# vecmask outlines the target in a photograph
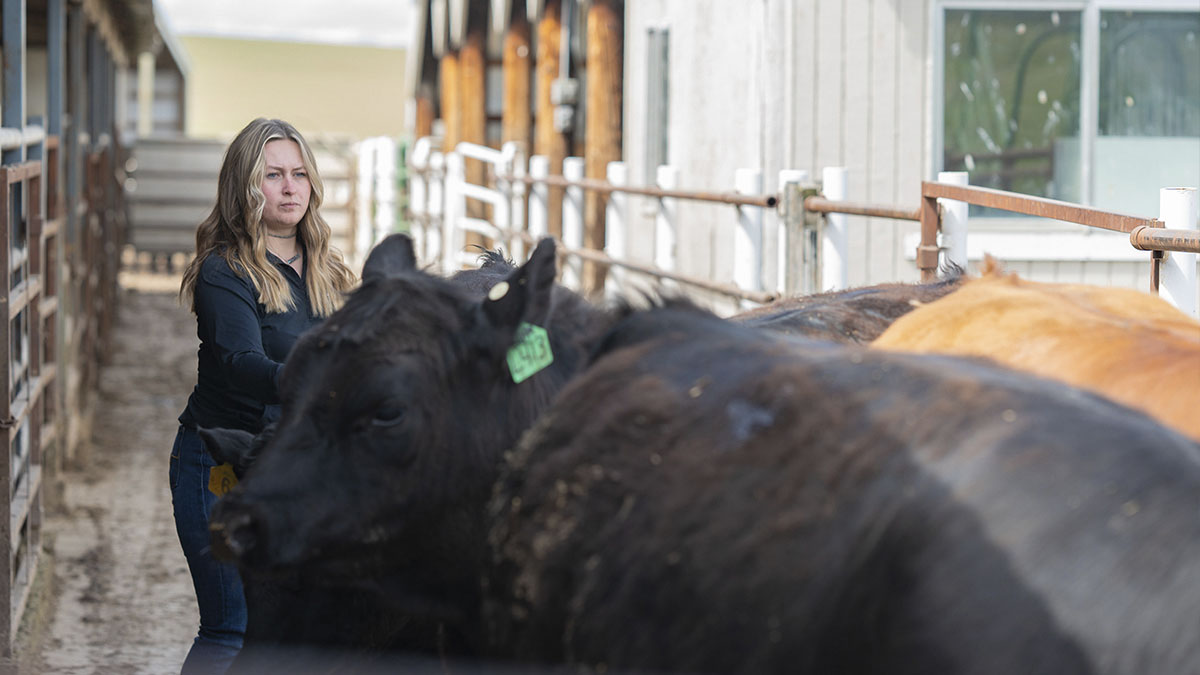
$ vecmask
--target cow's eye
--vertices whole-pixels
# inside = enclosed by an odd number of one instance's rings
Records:
[[[401,406],[393,404],[386,404],[377,410],[372,420],[372,425],[384,427],[393,426],[401,422],[404,416],[404,411]]]

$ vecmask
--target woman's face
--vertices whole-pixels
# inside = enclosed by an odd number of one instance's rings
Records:
[[[302,160],[300,148],[296,141],[285,139],[276,139],[267,142],[263,150],[265,167],[261,187],[265,200],[262,222],[268,229],[292,231],[307,211],[311,192],[311,184]]]

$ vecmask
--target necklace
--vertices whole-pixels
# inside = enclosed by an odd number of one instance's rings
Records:
[[[286,239],[291,239],[297,236],[295,232],[291,234],[285,235],[281,235],[268,232],[268,236],[277,238]]]
[[[300,258],[303,250],[298,250],[295,255],[287,259],[285,259],[280,255],[269,249],[267,250],[284,262],[286,264],[290,265]]]

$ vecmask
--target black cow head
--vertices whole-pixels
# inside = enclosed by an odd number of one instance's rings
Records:
[[[350,575],[381,566],[407,576],[415,584],[461,583],[483,551],[483,512],[502,455],[587,357],[580,335],[588,317],[601,314],[553,283],[556,269],[553,241],[540,241],[525,265],[488,264],[455,281],[428,274],[417,267],[410,239],[394,234],[374,248],[363,270],[363,285],[350,296],[342,309],[297,341],[281,377],[282,418],[246,479],[219,503],[213,517],[214,550],[254,570],[303,567]],[[516,341],[531,331],[527,324],[547,329],[554,362],[517,384],[508,357]]]

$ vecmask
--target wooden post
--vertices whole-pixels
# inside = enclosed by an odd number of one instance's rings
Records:
[[[447,51],[443,56],[440,62],[440,106],[443,125],[443,152],[451,152],[461,139],[461,119],[462,111],[459,56],[456,52]]]
[[[546,0],[542,16],[537,26],[536,83],[536,109],[534,154],[548,157],[550,173],[561,175],[563,159],[567,156],[567,138],[554,128],[554,107],[551,101],[551,84],[559,76],[560,60],[561,22],[562,0]],[[548,234],[561,238],[562,231],[561,222],[563,191],[560,187],[550,187],[546,205]]]
[[[433,98],[427,86],[423,85],[419,88],[416,100],[415,139],[431,136],[433,132],[433,122],[435,114]]]
[[[587,73],[585,147],[586,177],[603,180],[606,176],[608,163],[621,160],[623,25],[619,0],[591,0],[587,16]],[[586,196],[585,211],[585,247],[603,251],[605,243],[605,194],[589,190]],[[603,292],[605,267],[590,263],[584,273],[583,288],[589,292]]]
[[[502,142],[521,142],[523,153],[531,152],[531,119],[530,96],[531,77],[530,62],[530,26],[522,7],[518,7],[505,35],[503,50],[503,66],[504,105],[502,115]]]
[[[482,3],[472,3],[465,38],[459,53],[460,81],[460,100],[462,111],[460,141],[480,145],[486,145],[486,5]],[[467,182],[478,185],[484,185],[486,173],[484,165],[476,160],[466,160],[465,177]],[[471,199],[467,204],[466,215],[470,217],[488,219],[488,214],[483,204]],[[467,232],[465,240],[466,245],[488,245],[483,236],[476,233]]]

